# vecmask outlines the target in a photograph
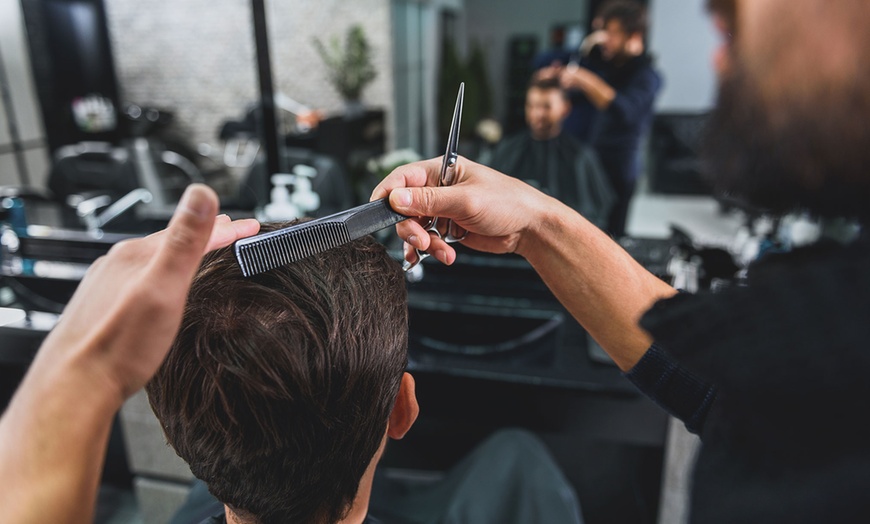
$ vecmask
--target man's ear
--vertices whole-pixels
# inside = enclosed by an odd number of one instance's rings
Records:
[[[570,114],[573,106],[570,100],[567,96],[563,96],[563,103],[561,113],[559,119],[560,121],[564,121]]]
[[[639,56],[643,54],[644,50],[644,37],[643,33],[635,32],[630,36],[628,41],[626,45],[626,52],[631,56]]]
[[[414,423],[419,413],[419,407],[415,393],[415,383],[414,378],[407,372],[403,374],[397,398],[392,411],[390,415],[387,433],[389,437],[395,440],[402,439]]]

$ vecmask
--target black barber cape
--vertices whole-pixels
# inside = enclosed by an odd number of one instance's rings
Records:
[[[501,141],[493,152],[491,158],[480,160],[492,168],[525,181],[568,205],[580,213],[591,222],[600,227],[605,226],[615,198],[611,187],[594,151],[566,133],[561,133],[558,137],[542,141],[536,140],[526,131]]]
[[[200,524],[227,524],[225,514],[219,514],[221,515],[216,515],[205,520]],[[362,524],[382,524],[380,521],[368,515]]]

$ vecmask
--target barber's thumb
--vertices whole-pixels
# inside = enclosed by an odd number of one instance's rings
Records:
[[[441,216],[445,214],[443,192],[446,188],[420,187],[414,188],[399,188],[392,191],[390,195],[390,205],[394,210],[407,216],[423,217],[424,216]]]
[[[212,189],[202,184],[192,184],[185,191],[174,213],[166,232],[165,242],[162,248],[162,255],[168,265],[184,264],[195,268],[202,256],[211,234],[218,209],[218,201],[217,196]]]

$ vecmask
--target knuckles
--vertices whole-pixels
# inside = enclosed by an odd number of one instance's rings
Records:
[[[112,246],[104,258],[108,260],[112,260],[129,261],[139,259],[142,255],[142,249],[141,245],[144,241],[144,239],[135,239],[131,240],[125,240],[117,243]]]

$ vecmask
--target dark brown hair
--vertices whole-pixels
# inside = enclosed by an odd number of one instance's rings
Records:
[[[631,0],[609,0],[600,7],[597,13],[597,17],[602,19],[605,24],[612,20],[618,20],[628,35],[638,33],[646,35],[648,21],[646,8],[639,2]]]
[[[712,14],[720,16],[725,23],[729,38],[733,38],[737,30],[737,12],[735,0],[707,0],[707,10]]]
[[[562,87],[558,77],[552,78],[540,78],[533,76],[528,85],[527,91],[534,88],[546,91],[551,90],[558,90],[567,100],[567,94]]]
[[[193,282],[180,331],[163,365],[147,387],[152,408],[162,424],[169,443],[220,501],[228,505],[241,517],[263,523],[331,523],[340,520],[351,507],[362,476],[381,444],[407,361],[407,312],[405,284],[399,265],[370,236],[360,240],[252,278],[244,278],[229,247],[207,255]]]

